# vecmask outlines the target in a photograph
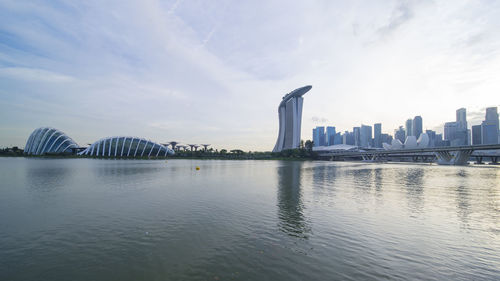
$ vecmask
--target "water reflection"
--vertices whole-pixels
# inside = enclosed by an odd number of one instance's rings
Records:
[[[332,189],[335,183],[337,168],[336,166],[323,165],[321,166],[314,166],[313,169],[313,183],[315,187],[322,187],[320,188],[328,187],[328,189]]]
[[[471,212],[471,195],[468,186],[470,185],[468,181],[468,173],[464,170],[459,170],[457,173],[458,185],[455,191],[456,193],[457,214],[464,227],[468,227],[468,218]]]
[[[377,196],[379,196],[381,195],[383,179],[383,175],[382,168],[377,168],[375,169],[374,170],[374,180],[375,188],[377,192]]]
[[[25,175],[25,179],[30,189],[30,190],[40,192],[50,192],[58,189],[66,184],[67,180],[69,180],[74,172],[74,169],[72,169],[63,161],[39,159],[35,159],[31,161],[27,161],[25,167],[26,171]],[[47,161],[52,161],[48,166]]]
[[[497,280],[500,275],[500,169],[484,165],[479,167],[447,167],[434,165],[357,163],[267,161],[213,161],[180,160],[170,161],[66,159],[0,159],[0,280],[157,280],[161,279],[176,280],[369,280],[388,279],[411,280]]]
[[[278,225],[280,230],[293,237],[306,238],[309,231],[309,227],[304,216],[304,205],[302,201],[301,182],[302,162],[283,162],[283,165],[277,168],[278,180],[278,215],[279,221]]]
[[[406,191],[406,195],[408,207],[412,217],[413,215],[423,212],[424,208],[424,184],[423,179],[425,175],[424,169],[420,167],[416,168],[408,168],[406,171],[402,169],[397,177],[404,180],[404,186]]]
[[[371,167],[364,167],[360,169],[356,169],[352,171],[352,174],[355,185],[354,186],[358,189],[369,189],[371,188],[372,180],[372,171]],[[365,191],[360,191],[363,192]]]
[[[120,177],[125,176],[132,177],[136,175],[141,175],[152,174],[158,172],[164,166],[157,165],[161,162],[150,161],[130,160],[114,160],[101,159],[97,160],[94,160],[95,162],[93,166],[94,172],[98,177],[107,178]]]

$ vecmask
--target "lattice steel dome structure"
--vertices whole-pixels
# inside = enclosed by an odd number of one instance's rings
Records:
[[[117,136],[115,137],[109,137],[101,139],[95,142],[78,154],[86,156],[103,157],[128,157],[132,158],[145,157],[163,157],[174,154],[173,150],[161,144],[159,144],[143,138],[122,136]]]
[[[49,153],[59,154],[62,153],[71,153],[73,149],[79,148],[76,142],[64,133],[54,128],[46,127],[42,127],[33,131],[29,137],[25,146],[24,153],[30,155],[43,155]]]

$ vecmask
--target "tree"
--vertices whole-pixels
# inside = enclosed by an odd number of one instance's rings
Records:
[[[311,151],[312,151],[314,144],[314,142],[310,140],[308,140],[305,142],[305,146],[306,150]]]
[[[242,150],[238,149],[234,149],[229,152],[234,153],[240,155],[244,153]]]

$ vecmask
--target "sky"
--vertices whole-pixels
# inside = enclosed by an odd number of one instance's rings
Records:
[[[176,0],[106,1],[39,1],[0,0],[0,147],[17,145],[23,147],[32,130],[44,126],[54,127],[66,133],[82,146],[104,137],[121,135],[144,137],[158,142],[209,143],[216,148],[270,151],[274,146],[278,132],[278,105],[285,94],[298,87],[313,85],[312,90],[305,95],[302,120],[302,139],[311,139],[312,127],[329,124],[342,131],[364,124],[382,123],[382,131],[392,134],[407,119],[421,114],[424,128],[442,131],[443,122],[454,121],[456,108],[467,107],[469,125],[479,124],[484,118],[485,107],[500,106],[500,0],[457,0],[443,1],[419,0],[341,1],[333,0],[261,1],[251,0],[229,1]]]

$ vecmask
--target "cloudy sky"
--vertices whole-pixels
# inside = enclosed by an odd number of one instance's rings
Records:
[[[133,1],[38,1],[0,0],[0,146],[18,145],[22,147],[32,130],[41,126],[51,126],[64,131],[82,145],[106,136],[124,135],[145,137],[160,142],[175,140],[186,143],[211,143],[217,148],[239,148],[247,150],[272,150],[277,136],[278,124],[277,107],[283,95],[296,88],[310,84],[314,88],[304,96],[302,139],[311,139],[311,128],[318,125],[333,125],[343,131],[362,124],[382,123],[384,132],[391,133],[409,117],[422,114],[425,129],[439,129],[445,121],[454,121],[456,108],[467,107],[472,125],[484,118],[484,107],[500,105],[500,0],[345,1],[254,1],[149,0]]]

